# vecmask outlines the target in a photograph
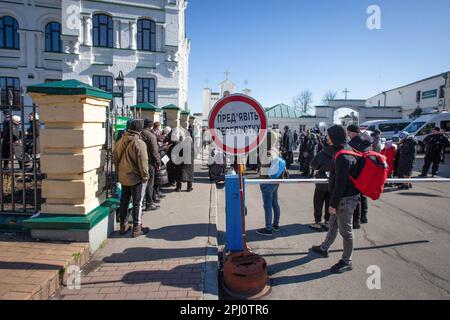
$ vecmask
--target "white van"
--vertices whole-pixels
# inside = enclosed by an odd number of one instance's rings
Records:
[[[418,152],[423,152],[424,148],[423,141],[426,137],[432,133],[432,131],[435,127],[439,127],[447,132],[447,134],[450,134],[450,112],[444,112],[439,114],[435,114],[425,115],[418,118],[409,125],[403,130],[415,136],[415,137],[418,142]],[[394,142],[398,143],[400,138],[396,134],[393,138]]]
[[[404,130],[411,122],[411,120],[405,119],[397,119],[395,120],[381,120],[367,121],[360,125],[360,130],[364,131],[368,130],[373,132],[376,129],[380,130],[383,138],[390,140],[397,133]]]

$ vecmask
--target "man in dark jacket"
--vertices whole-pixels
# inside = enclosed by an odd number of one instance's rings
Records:
[[[120,234],[123,235],[129,230],[128,223],[128,210],[130,198],[133,198],[133,237],[137,237],[149,233],[149,228],[142,227],[142,204],[146,189],[147,181],[149,180],[148,161],[148,157],[146,145],[142,140],[140,134],[143,128],[142,121],[136,120],[131,122],[128,130],[117,143],[113,155],[113,159],[118,179],[122,187],[119,212],[120,216]]]
[[[343,252],[342,259],[329,270],[333,273],[341,273],[352,270],[353,240],[353,231],[352,226],[353,214],[360,199],[360,193],[355,187],[349,177],[354,176],[357,172],[357,160],[354,156],[348,155],[340,155],[333,162],[329,177],[330,199],[330,211],[329,229],[325,241],[319,246],[313,246],[311,250],[325,257],[329,257],[328,250],[336,239],[338,231],[343,238]],[[347,135],[345,130],[342,126],[336,125],[328,128],[328,144],[332,146],[335,153],[345,149],[351,151],[351,149],[347,143]]]
[[[412,175],[413,169],[416,159],[416,150],[417,142],[414,136],[405,131],[401,131],[399,135],[400,141],[396,155],[395,162],[396,164],[395,175],[400,178],[410,178]],[[399,186],[399,189],[411,189],[412,185],[408,183],[404,183]]]
[[[144,119],[144,127],[141,134],[142,140],[146,143],[148,156],[149,176],[145,198],[146,200],[146,206],[145,211],[151,211],[159,209],[154,203],[154,186],[156,173],[159,169],[160,163],[160,157],[158,144],[156,136],[152,130],[153,125],[153,121],[149,119]]]
[[[282,157],[286,162],[286,167],[288,170],[293,162],[293,153],[294,141],[294,137],[291,130],[290,129],[287,125],[284,129],[284,133],[282,139],[282,143],[281,147]]]
[[[432,166],[432,178],[438,173],[440,163],[442,159],[442,151],[447,147],[449,143],[448,138],[443,135],[440,128],[437,127],[433,129],[432,134],[426,137],[423,142],[425,146],[425,154],[424,165],[420,177],[427,177],[431,164]]]
[[[349,146],[355,150],[362,153],[370,151],[372,146],[371,142],[367,139],[362,139],[360,130],[358,126],[354,125],[347,126],[347,133],[350,139]],[[360,224],[368,224],[368,201],[367,197],[361,194],[361,200],[354,213],[353,226],[354,229],[360,229]]]
[[[315,223],[310,225],[310,229],[311,228],[318,231],[324,228],[328,230],[329,226],[328,222],[330,217],[329,212],[329,203],[330,195],[329,188],[328,184],[316,184],[313,201],[314,203],[314,213]],[[333,159],[333,150],[331,146],[325,145],[323,148],[311,162],[311,167],[316,171],[315,178],[320,179],[327,179],[329,173],[331,169]],[[322,213],[325,204],[325,213],[324,218],[325,222],[322,225]]]

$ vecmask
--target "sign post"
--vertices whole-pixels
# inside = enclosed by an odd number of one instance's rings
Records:
[[[267,263],[263,258],[249,251],[246,242],[245,215],[244,160],[247,154],[256,150],[267,134],[267,121],[263,107],[255,100],[248,96],[240,94],[234,94],[223,98],[217,102],[211,111],[208,120],[210,133],[213,143],[226,154],[235,156],[237,160],[239,183],[226,183],[227,203],[226,207],[227,223],[227,243],[230,247],[230,254],[224,257],[223,288],[229,295],[241,299],[261,297],[271,291],[268,284]],[[229,194],[238,195],[239,204],[235,201],[238,200]],[[237,235],[241,235],[241,239],[237,239]]]

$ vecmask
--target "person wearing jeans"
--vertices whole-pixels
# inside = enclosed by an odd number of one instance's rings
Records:
[[[279,230],[280,216],[280,207],[278,201],[278,193],[279,185],[265,184],[261,184],[260,187],[263,199],[265,215],[265,229],[256,230],[258,234],[266,236],[272,236],[273,230],[277,231]]]
[[[134,228],[141,226],[142,224],[143,201],[145,197],[147,186],[147,182],[143,183],[141,182],[136,185],[132,186],[122,186],[122,190],[120,202],[119,215],[120,221],[123,226],[128,220],[128,205],[131,198],[133,207],[132,212],[132,216]]]
[[[126,234],[129,229],[128,222],[128,210],[130,198],[133,198],[133,237],[137,237],[146,234],[150,229],[142,226],[142,203],[149,178],[149,164],[146,144],[141,138],[141,132],[143,128],[142,121],[136,120],[131,122],[128,130],[119,140],[116,144],[113,155],[113,159],[119,182],[122,186],[122,192],[119,211],[120,221],[120,235]]]

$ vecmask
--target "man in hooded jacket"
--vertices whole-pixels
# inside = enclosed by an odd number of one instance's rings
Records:
[[[341,155],[335,159],[335,154],[342,150],[352,150],[347,143],[347,136],[346,131],[342,126],[336,125],[328,128],[328,143],[334,150],[333,161],[329,179],[330,197],[330,206],[329,211],[330,215],[329,228],[325,241],[319,246],[314,246],[310,249],[324,257],[329,257],[328,251],[335,240],[339,231],[343,239],[343,252],[342,259],[329,270],[333,273],[342,273],[352,270],[352,259],[354,243],[353,240],[353,214],[360,200],[360,193],[349,178],[356,175],[358,169],[357,160],[354,156],[348,155]]]
[[[143,128],[143,121],[135,120],[130,123],[129,128],[117,143],[113,155],[113,159],[119,182],[122,186],[122,191],[121,195],[119,212],[120,216],[120,234],[124,234],[129,230],[128,223],[128,209],[130,198],[133,200],[133,237],[137,237],[148,233],[149,229],[142,226],[142,204],[149,178],[148,157],[146,144],[141,138],[141,132]]]

